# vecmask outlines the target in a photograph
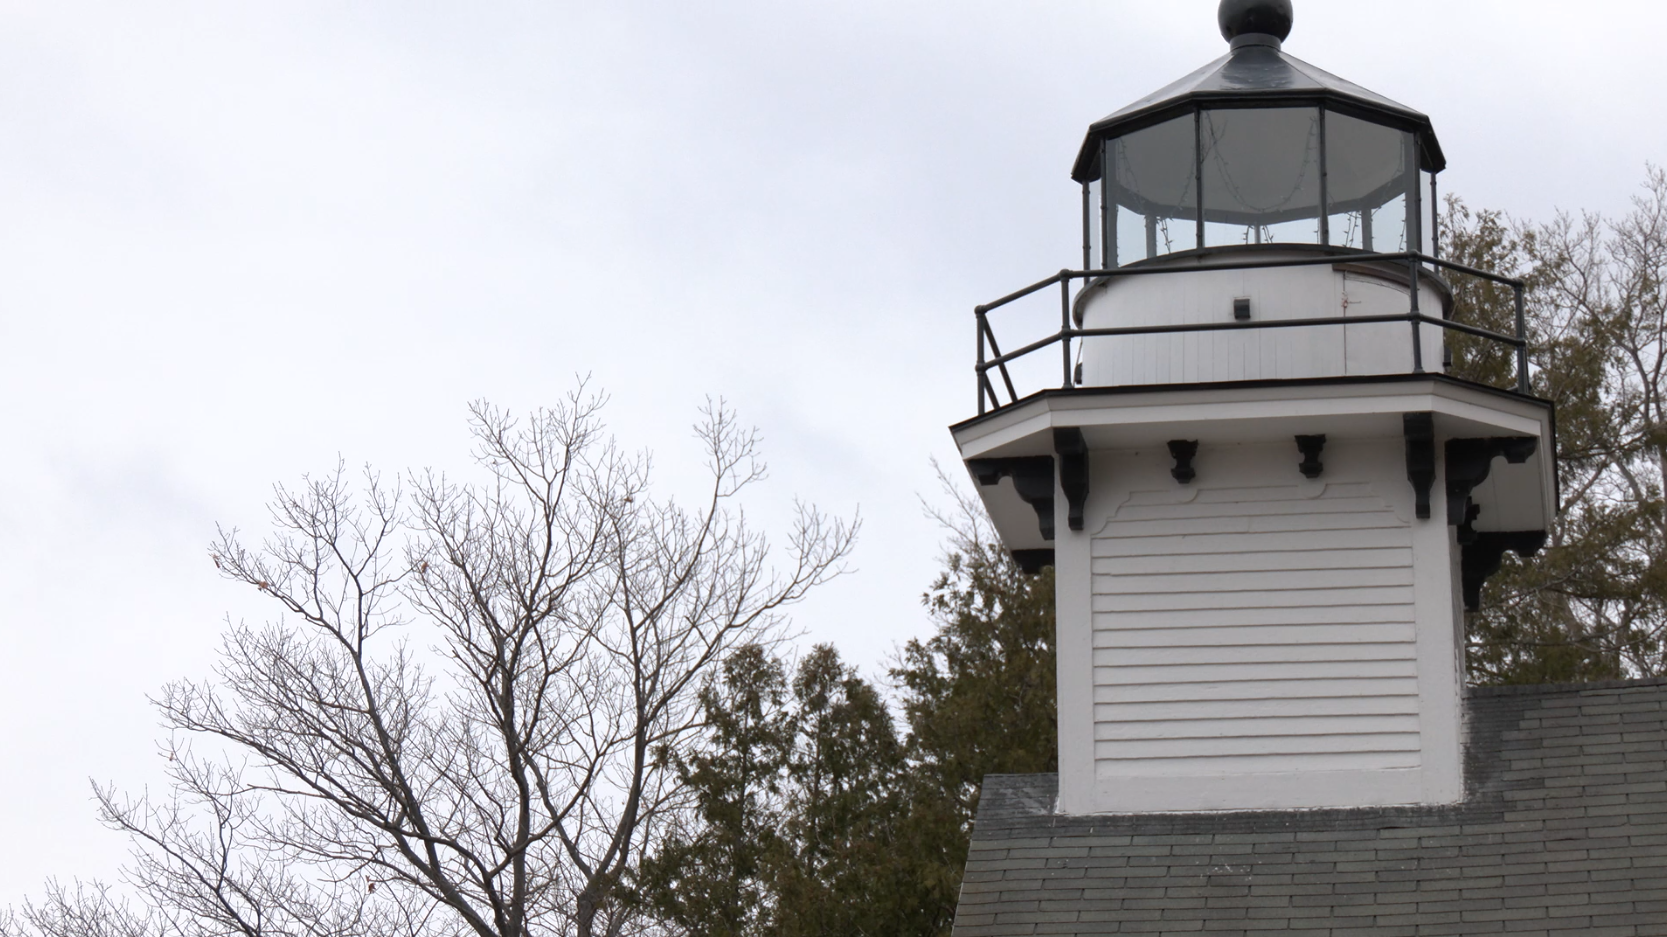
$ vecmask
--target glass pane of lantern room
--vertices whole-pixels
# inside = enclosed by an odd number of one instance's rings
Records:
[[[1112,140],[1107,144],[1106,155],[1112,170],[1103,175],[1112,187],[1109,203],[1116,214],[1117,257],[1119,265],[1167,253],[1195,248],[1197,207],[1194,117],[1190,114]]]
[[[1270,243],[1318,243],[1320,210],[1319,115],[1318,108],[1247,108],[1204,111],[1200,128],[1206,244],[1212,246]]]
[[[1380,252],[1406,251],[1406,194],[1410,185],[1417,185],[1417,176],[1410,176],[1411,134],[1328,110],[1326,117],[1327,184],[1330,242],[1335,245]]]

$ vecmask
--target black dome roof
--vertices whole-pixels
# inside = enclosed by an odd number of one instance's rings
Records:
[[[1092,124],[1071,173],[1078,183],[1098,179],[1101,141],[1176,117],[1200,107],[1274,107],[1318,105],[1415,133],[1420,145],[1421,169],[1436,173],[1445,167],[1445,159],[1428,116],[1289,55],[1281,49],[1278,33],[1242,32],[1234,36],[1232,51],[1185,77]],[[1223,32],[1228,32],[1228,6],[1247,8],[1236,25],[1264,8],[1290,5],[1276,0],[1226,0],[1222,5]]]

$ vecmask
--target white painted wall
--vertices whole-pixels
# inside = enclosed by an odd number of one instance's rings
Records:
[[[1437,497],[1435,520],[1416,521],[1401,439],[1352,439],[1326,449],[1321,479],[1304,479],[1294,441],[1214,446],[1203,440],[1194,484],[1181,485],[1168,476],[1172,461],[1164,447],[1094,452],[1087,530],[1060,540],[1061,809],[1074,813],[1283,808],[1453,802],[1460,797],[1454,546]]]
[[[1082,338],[1083,386],[1114,386],[1412,373],[1412,325],[1399,322],[1360,325],[1298,327],[1229,332]],[[1208,262],[1246,259],[1241,255],[1228,254],[1202,261],[1186,257],[1166,264],[1195,266],[1199,269],[1104,280],[1084,293],[1077,305],[1083,328],[1233,322],[1235,298],[1249,298],[1252,321],[1407,314],[1410,294],[1404,268],[1386,263],[1373,266],[1382,276],[1330,265],[1244,270],[1208,270]],[[1442,371],[1443,328],[1420,326],[1424,370]],[[1422,313],[1440,319],[1443,297],[1427,279],[1419,289]],[[1261,252],[1255,257],[1272,260],[1285,255]],[[1289,257],[1313,257],[1312,252],[1293,253]]]

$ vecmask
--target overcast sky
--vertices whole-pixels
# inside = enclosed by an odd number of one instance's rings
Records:
[[[1078,192],[1067,173],[1087,124],[1222,54],[1213,0],[717,0],[713,2],[108,2],[0,0],[0,833],[0,906],[36,891],[45,876],[111,875],[127,846],[94,822],[87,779],[112,779],[133,791],[156,781],[156,720],[144,700],[170,678],[205,674],[226,616],[260,621],[266,607],[216,576],[205,549],[217,522],[259,534],[271,485],[335,463],[463,468],[466,401],[482,397],[518,410],[557,400],[583,374],[613,395],[607,418],[626,446],[652,448],[668,491],[691,477],[690,425],[705,395],[723,396],[762,431],[773,473],[748,510],[778,530],[795,495],[865,521],[855,572],[796,609],[796,624],[875,673],[898,643],[928,629],[917,599],[935,573],[939,535],[916,501],[935,492],[928,459],[955,461],[946,426],[973,414],[971,307],[1078,262]],[[1649,160],[1667,161],[1666,3],[1501,0],[1300,0],[1288,52],[1431,115],[1450,161],[1442,190],[1535,219],[1562,209],[1624,210]]]

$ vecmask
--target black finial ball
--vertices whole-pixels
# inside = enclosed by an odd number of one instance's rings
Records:
[[[1282,41],[1290,34],[1294,16],[1291,0],[1222,0],[1218,13],[1218,19],[1223,37],[1230,41],[1241,35],[1254,33],[1273,35]]]

